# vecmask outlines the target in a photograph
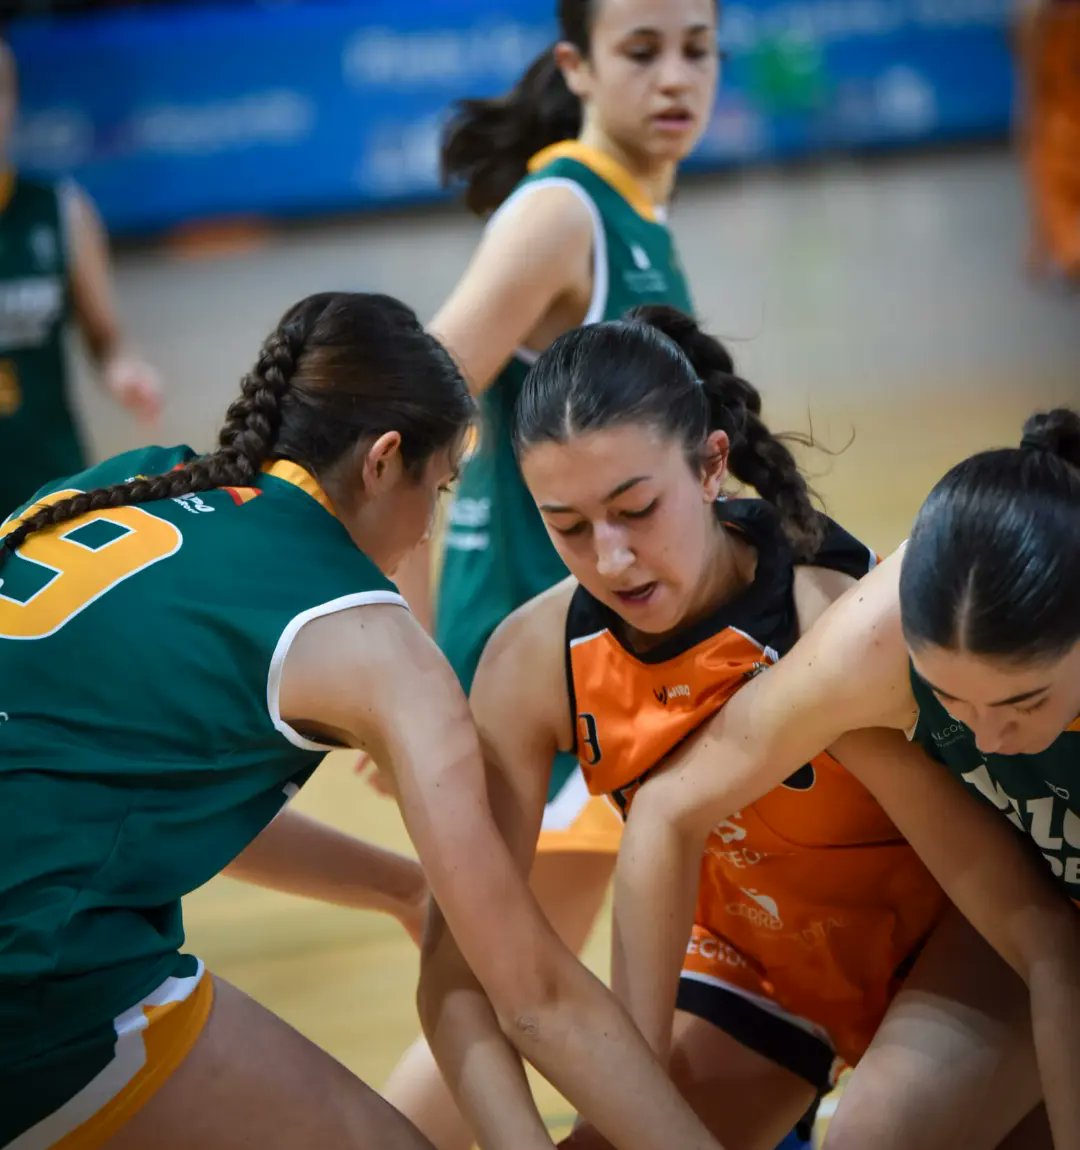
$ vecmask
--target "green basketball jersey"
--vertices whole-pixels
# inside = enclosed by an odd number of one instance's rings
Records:
[[[180,898],[215,875],[251,842],[307,779],[327,749],[288,726],[278,711],[278,689],[286,653],[302,624],[315,617],[367,603],[403,603],[392,584],[359,552],[313,478],[296,464],[279,461],[250,488],[222,489],[88,515],[30,537],[0,571],[0,1057],[0,1067],[43,1056],[116,1016],[182,967]],[[122,455],[46,489],[46,494],[108,485],[141,474],[160,474],[193,457],[190,448],[148,448]]]
[[[67,245],[62,192],[56,187],[15,178],[7,204],[0,212],[0,517],[5,517],[47,481],[79,471],[84,465],[83,453],[67,396],[68,375],[64,334],[71,310]]]
[[[912,667],[910,678],[919,713],[914,738],[926,751],[1001,812],[1037,846],[1069,897],[1080,904],[1080,720],[1060,735],[1050,747],[1039,754],[1006,756],[979,752],[970,728],[953,718]]]
[[[514,609],[568,574],[550,542],[540,516],[518,470],[511,443],[513,411],[525,377],[536,355],[521,349],[481,398],[482,428],[477,450],[466,464],[450,510],[436,616],[436,637],[467,691],[484,646],[496,626]],[[609,157],[571,141],[539,152],[530,165],[530,173],[510,197],[512,201],[542,186],[568,186],[587,205],[594,222],[593,296],[585,324],[620,318],[634,306],[661,302],[690,313],[693,304],[669,231],[631,177]]]

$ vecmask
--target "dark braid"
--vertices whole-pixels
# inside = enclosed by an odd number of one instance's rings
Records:
[[[361,293],[321,293],[307,297],[289,310],[263,345],[255,367],[242,381],[240,397],[229,407],[217,450],[164,475],[146,477],[77,495],[32,510],[2,542],[0,564],[34,532],[95,511],[167,499],[226,486],[245,486],[255,482],[264,463],[274,458],[291,459],[322,479],[360,444],[392,431],[399,432],[405,471],[415,480],[434,453],[460,444],[476,412],[466,384],[446,349],[423,328],[412,309],[389,296]]]
[[[750,404],[746,406],[741,436],[732,440],[729,458],[730,471],[739,481],[753,487],[761,497],[776,507],[787,535],[800,558],[811,559],[821,547],[825,530],[825,520],[812,504],[814,494],[785,441],[814,447],[813,440],[795,433],[773,434],[760,417],[760,394],[747,384],[757,400],[756,408]]]
[[[577,329],[557,339],[530,370],[517,404],[514,440],[519,455],[531,444],[547,441],[564,442],[572,434],[625,423],[650,424],[681,440],[692,467],[703,464],[702,451],[711,431],[725,431],[730,443],[729,466],[733,475],[777,508],[784,530],[800,558],[811,558],[820,546],[826,524],[811,502],[812,493],[785,441],[811,442],[797,435],[774,436],[761,419],[762,398],[754,386],[735,373],[732,356],[720,342],[703,332],[691,317],[667,306],[653,305],[636,308],[622,320]]]
[[[811,558],[821,546],[825,523],[811,502],[812,492],[785,440],[810,445],[810,440],[796,434],[774,435],[761,418],[762,400],[759,391],[749,382],[735,373],[732,356],[720,342],[701,330],[692,318],[670,307],[648,306],[636,309],[629,318],[659,329],[681,349],[698,375],[710,409],[709,431],[724,430],[730,440],[729,469],[737,480],[752,487],[778,511],[786,533],[800,558]]]
[[[229,407],[219,439],[219,451],[199,458],[163,475],[142,477],[59,500],[27,515],[4,539],[0,554],[0,567],[34,532],[98,511],[162,500],[227,486],[251,484],[265,459],[270,458],[280,425],[280,407],[303,347],[306,327],[296,320],[313,320],[311,314],[303,315],[303,307],[294,309],[264,344],[255,367],[243,379],[241,396]]]

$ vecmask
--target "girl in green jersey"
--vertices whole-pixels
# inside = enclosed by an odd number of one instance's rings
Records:
[[[458,361],[482,407],[478,441],[449,507],[433,626],[434,635],[467,691],[488,638],[506,615],[567,575],[521,478],[511,445],[512,410],[530,364],[557,336],[580,325],[619,318],[638,304],[666,304],[692,313],[691,295],[666,222],[679,164],[692,150],[710,120],[718,73],[716,0],[558,0],[559,41],[541,54],[512,91],[498,99],[462,101],[446,132],[442,156],[444,175],[464,184],[466,207],[486,221],[484,234],[462,278],[430,325]],[[582,948],[603,903],[618,847],[620,822],[604,800],[591,799],[573,756],[557,756],[531,885],[554,928],[573,950]],[[422,1042],[410,1052],[388,1085],[388,1094],[445,1150],[466,1150],[474,1137],[456,1113]],[[419,551],[398,582],[420,618],[432,619],[429,559]]]
[[[1062,408],[1028,419],[1020,446],[983,452],[958,464],[938,483],[920,510],[908,543],[833,605],[778,665],[745,687],[696,741],[640,789],[625,830],[616,888],[616,917],[622,963],[615,980],[643,1032],[658,1051],[668,1042],[664,1026],[692,916],[692,875],[709,829],[753,801],[802,763],[849,732],[879,739],[879,753],[856,771],[962,912],[1027,983],[1038,1075],[1024,1038],[1016,1038],[1013,1065],[987,1064],[977,1037],[984,1026],[1000,1029],[999,1002],[989,1001],[984,1012],[952,1009],[947,995],[925,997],[895,1010],[860,1064],[832,1122],[826,1146],[925,1147],[966,1145],[982,1131],[1015,1129],[1008,1147],[1047,1146],[1043,1097],[1057,1148],[1080,1146],[1080,917],[1080,588],[1080,412]],[[951,1109],[957,1124],[944,1142],[926,1139],[928,1124]],[[890,756],[886,733],[863,728],[890,728],[899,748]],[[897,732],[905,732],[926,754],[916,755]]]
[[[389,578],[429,529],[439,491],[455,474],[475,406],[453,361],[404,304],[381,296],[328,293],[304,299],[284,316],[227,414],[217,450],[201,457],[183,446],[130,452],[48,487],[0,530],[0,1143],[27,1150],[54,1146],[220,1150],[234,1146],[423,1148],[428,1141],[349,1072],[269,1012],[183,954],[182,897],[235,862],[249,880],[414,918],[416,868],[277,813],[333,746],[368,750],[392,771],[407,826],[453,938],[436,912],[428,926],[422,968],[423,1015],[448,1067],[455,1067],[457,1032],[444,1040],[444,1016],[458,1016],[463,993],[501,1023],[518,1047],[619,1146],[716,1148],[610,994],[565,950],[540,913],[501,831],[503,795],[489,797],[478,742],[464,695],[441,653],[408,611]],[[504,1056],[476,1082],[469,1066],[453,1080],[490,1148],[550,1150],[550,1138],[520,1100],[521,1064]]]

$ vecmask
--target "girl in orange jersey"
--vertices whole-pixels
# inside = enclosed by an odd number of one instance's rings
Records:
[[[553,750],[576,750],[590,787],[627,812],[665,756],[752,678],[784,654],[823,609],[876,563],[873,553],[812,508],[805,482],[786,446],[761,423],[759,395],[735,373],[726,351],[678,312],[656,307],[562,336],[538,359],[515,411],[515,443],[522,471],[557,550],[573,576],[520,608],[496,632],[484,653],[471,696],[474,716],[520,851],[536,842]],[[1023,988],[976,936],[944,914],[944,895],[874,800],[833,755],[821,753],[762,798],[714,828],[685,889],[701,889],[678,992],[651,1030],[623,981],[615,987],[659,1054],[670,1055],[671,1075],[727,1150],[772,1150],[844,1063],[857,1063],[903,985],[960,999],[969,988],[948,986],[949,973],[961,968],[991,1004],[970,991],[962,1007],[972,1042],[996,1052],[1010,1049]],[[762,499],[720,499],[728,474],[757,490]],[[996,1146],[1011,1123],[1006,1115],[966,1146]],[[602,1145],[591,1130],[581,1130],[570,1144]],[[654,902],[645,913],[664,923],[669,909]],[[615,939],[615,973],[629,961]],[[835,754],[858,761],[855,741]]]

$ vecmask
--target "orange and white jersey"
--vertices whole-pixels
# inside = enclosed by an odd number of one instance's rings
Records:
[[[829,754],[823,752],[755,804],[732,814],[712,830],[703,859],[695,928],[682,978],[716,985],[760,1002],[822,1033],[831,1049],[849,1062],[861,1056],[899,984],[898,974],[929,932],[945,903],[939,888],[871,794]],[[734,600],[682,633],[645,652],[636,652],[624,641],[620,618],[579,587],[568,610],[567,640],[578,754],[590,790],[607,795],[626,813],[637,789],[676,746],[718,710],[745,683],[784,655],[798,639],[793,554],[771,505],[759,500],[733,500],[718,505],[719,519],[757,548],[755,581]],[[875,555],[832,522],[814,564],[861,577],[875,565]]]

